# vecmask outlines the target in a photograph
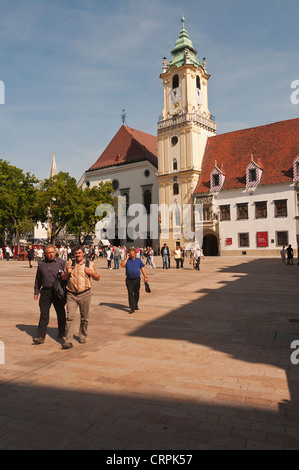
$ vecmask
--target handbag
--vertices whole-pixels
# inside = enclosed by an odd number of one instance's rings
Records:
[[[145,287],[145,291],[148,293],[151,293],[151,290],[149,285],[148,282],[146,282],[144,283]]]

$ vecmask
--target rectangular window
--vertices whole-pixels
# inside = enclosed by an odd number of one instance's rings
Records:
[[[287,200],[276,200],[278,201],[274,201],[275,205],[275,217],[287,217]]]
[[[250,169],[249,172],[249,181],[251,182],[255,182],[257,180],[257,176],[256,169]]]
[[[248,219],[248,203],[244,203],[240,204],[237,204],[237,219],[239,220]]]
[[[267,218],[267,202],[256,202],[255,205],[255,215],[257,219],[260,218]]]
[[[282,231],[280,232],[276,232],[277,246],[287,246],[289,244],[288,239],[288,231]]]
[[[220,206],[220,220],[223,221],[227,220],[231,220],[230,213],[230,205],[225,205],[227,206]]]
[[[239,247],[249,247],[249,233],[240,233],[239,236]]]
[[[219,174],[214,174],[213,177],[213,184],[215,187],[219,186],[220,182]]]

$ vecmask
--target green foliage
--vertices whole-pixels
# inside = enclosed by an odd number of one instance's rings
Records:
[[[0,159],[0,231],[2,235],[6,231],[12,233],[16,236],[18,242],[19,233],[23,233],[24,228],[28,232],[30,227],[32,228],[37,220],[37,210],[38,190],[36,186],[38,182],[37,178],[29,173],[25,173],[20,169],[12,165],[7,161]]]
[[[95,211],[98,205],[103,204],[113,204],[113,188],[111,182],[101,182],[97,187],[81,189],[80,187],[78,190],[78,197],[76,201],[76,206],[74,209],[73,216],[67,224],[67,229],[69,233],[76,235],[80,243],[84,243],[81,237],[85,237],[90,234],[94,234],[96,224],[101,217],[95,216]]]
[[[50,220],[52,242],[57,237],[62,229],[66,228],[68,232],[76,236],[79,240],[89,234],[94,233],[96,222],[100,219],[94,215],[97,206],[104,203],[113,204],[113,188],[111,182],[101,183],[96,187],[83,189],[78,187],[75,179],[67,173],[61,172],[49,179],[39,182],[34,175],[27,173],[5,161],[0,159],[0,236],[7,232],[16,236],[17,244],[21,234],[27,234],[34,229],[34,225],[39,221],[44,223]]]
[[[51,239],[55,239],[63,228],[66,228],[68,232],[74,235],[81,241],[81,237],[94,232],[96,223],[99,218],[95,216],[95,211],[97,206],[102,203],[112,204],[112,196],[113,188],[111,183],[101,183],[98,187],[82,189],[77,187],[76,180],[67,173],[60,172],[55,176],[45,180],[41,183],[40,206],[41,211],[39,219],[43,222],[47,220],[49,209],[52,231]]]

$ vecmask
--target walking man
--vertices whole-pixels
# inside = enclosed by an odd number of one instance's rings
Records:
[[[96,270],[93,262],[85,259],[83,248],[79,246],[76,246],[73,251],[76,262],[68,261],[61,277],[63,281],[67,281],[66,288],[67,294],[66,303],[67,307],[66,330],[66,335],[65,342],[63,345],[63,349],[69,349],[73,347],[74,326],[75,316],[79,306],[80,313],[79,343],[86,343],[88,328],[90,304],[91,300],[91,279],[98,281],[100,280],[100,275]]]
[[[29,264],[30,269],[31,268],[33,267],[32,264],[33,259],[34,261],[35,252],[32,246],[33,245],[29,245],[29,248],[27,252]]]
[[[287,256],[287,265],[293,265],[293,249],[291,245],[292,244],[289,244],[287,250],[286,248]]]
[[[65,265],[65,261],[55,256],[56,254],[55,247],[52,245],[48,245],[45,249],[45,258],[38,266],[36,274],[34,289],[34,300],[37,301],[39,297],[40,317],[39,324],[37,330],[37,335],[33,340],[35,344],[42,344],[45,340],[47,327],[49,322],[50,307],[53,303],[57,316],[58,324],[58,338],[63,338],[65,331],[65,322],[66,318],[65,309],[65,300],[56,297],[53,286],[59,272],[63,272]]]
[[[114,269],[119,269],[119,264],[120,248],[117,246],[115,246],[114,249]]]
[[[166,243],[164,243],[164,245],[161,250],[161,254],[163,262],[163,270],[164,268],[168,269],[170,266],[170,252],[168,247]]]
[[[128,292],[128,296],[130,309],[129,313],[132,314],[135,310],[139,310],[138,304],[140,291],[140,270],[144,277],[144,282],[147,282],[147,278],[146,273],[144,268],[145,266],[141,259],[136,257],[136,252],[135,248],[130,248],[126,258],[121,264],[121,268],[126,268],[126,284]]]

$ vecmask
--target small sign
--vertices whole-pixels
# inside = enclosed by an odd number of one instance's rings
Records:
[[[226,244],[227,246],[232,245],[232,238],[226,238]]]

